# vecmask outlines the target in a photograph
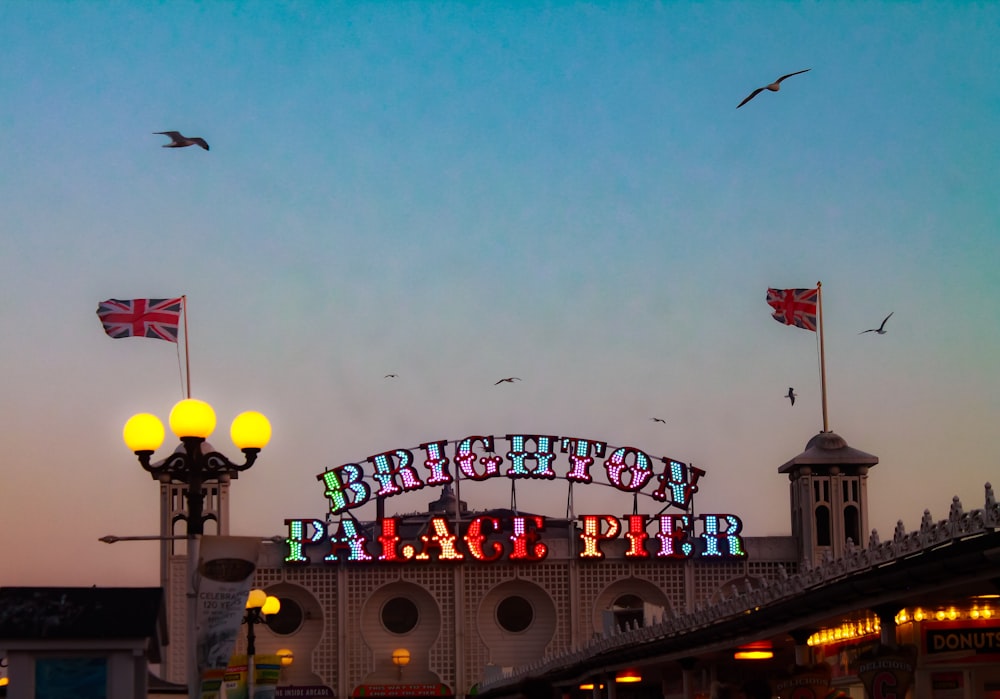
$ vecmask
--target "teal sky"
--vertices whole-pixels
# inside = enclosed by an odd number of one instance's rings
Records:
[[[182,394],[183,344],[106,337],[93,311],[101,299],[188,295],[192,394],[214,404],[220,421],[214,445],[235,458],[227,426],[240,410],[260,409],[274,424],[274,441],[233,487],[233,534],[280,535],[284,518],[322,516],[327,503],[315,476],[327,467],[427,441],[522,432],[594,438],[688,461],[705,470],[696,510],[738,514],[749,535],[789,534],[787,480],[777,472],[822,426],[816,334],[775,323],[764,301],[766,288],[823,285],[830,428],[882,460],[870,476],[871,524],[887,537],[898,519],[914,529],[925,507],[942,519],[954,494],[969,508],[982,506],[984,482],[996,482],[1000,460],[1000,167],[1000,5],[991,3],[211,3],[8,2],[0,8],[0,331],[2,458],[0,554],[6,560],[0,584],[158,584],[154,543],[101,544],[97,537],[156,534],[158,488],[121,443],[121,426],[135,411],[166,415]],[[520,508],[563,515],[565,487],[523,483],[517,493]],[[576,512],[625,514],[632,506],[599,488],[576,493]],[[462,492],[474,509],[508,505],[510,484],[496,482]],[[206,138],[212,149],[161,149],[165,129]],[[745,95],[785,73],[811,68],[736,110]],[[415,510],[437,495],[428,488],[400,509]],[[887,335],[863,334],[891,311]],[[793,408],[783,396],[790,385],[800,396]]]

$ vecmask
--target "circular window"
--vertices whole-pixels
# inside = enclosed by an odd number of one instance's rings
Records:
[[[519,596],[511,596],[504,599],[496,606],[496,618],[499,625],[505,630],[513,633],[522,632],[532,625],[534,614],[533,607],[527,599]]]
[[[381,620],[384,627],[389,631],[396,634],[405,634],[412,630],[416,625],[419,619],[419,612],[415,604],[409,599],[402,597],[396,597],[389,600],[381,607]]]
[[[267,615],[265,623],[273,633],[281,635],[288,635],[294,633],[301,627],[303,619],[303,612],[301,606],[294,600],[289,598],[279,597],[280,607],[278,613]]]

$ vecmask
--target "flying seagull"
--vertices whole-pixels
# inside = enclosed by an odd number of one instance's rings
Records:
[[[656,417],[652,417],[649,419],[655,422],[662,423],[664,423],[665,425],[666,421],[664,419]]]
[[[794,406],[796,396],[798,395],[794,391],[793,387],[789,387],[788,392],[785,397],[789,399],[792,406]]]
[[[782,76],[772,83],[756,89],[737,106],[737,109],[744,105],[765,89],[774,92],[779,91],[781,82],[788,78],[802,73],[807,72],[812,69],[806,69]]]
[[[871,332],[874,332],[881,335],[886,333],[885,326],[888,319],[892,316],[894,312],[890,312],[883,320],[881,324],[878,328],[874,328],[863,331],[858,334],[863,334]]]
[[[398,374],[392,373],[391,374],[387,374],[384,378],[394,378],[398,377]]]
[[[158,135],[166,135],[171,138],[171,143],[161,146],[167,148],[180,148],[195,145],[199,146],[207,151],[209,150],[209,146],[203,138],[199,137],[186,137],[176,131],[169,131],[165,132],[153,132]]]
[[[505,382],[509,383],[513,383],[515,381],[520,381],[521,379],[517,377],[507,377],[509,378],[504,378],[497,381],[494,385],[498,385]]]

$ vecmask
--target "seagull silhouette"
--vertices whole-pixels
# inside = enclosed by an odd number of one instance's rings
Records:
[[[788,393],[784,396],[789,399],[792,406],[794,406],[795,400],[797,396],[792,387],[789,386]]]
[[[666,421],[665,420],[657,417],[652,417],[649,419],[655,422],[662,423],[664,423],[665,425]]]
[[[391,374],[387,374],[384,378],[394,378],[398,377],[398,374],[392,373]]]
[[[522,380],[517,377],[507,377],[509,378],[504,378],[497,381],[494,385],[498,385],[505,382],[512,383],[515,381],[519,381]]]
[[[758,88],[748,95],[737,107],[737,109],[744,105],[765,89],[774,92],[779,91],[781,82],[788,78],[802,73],[807,72],[812,69],[805,69],[800,71],[794,72],[783,76],[774,81],[774,82],[763,87]]]
[[[890,312],[883,320],[881,324],[878,328],[874,328],[863,331],[858,334],[863,334],[871,332],[874,332],[881,335],[886,333],[885,326],[888,319],[892,316],[894,312]]]
[[[203,138],[199,137],[186,137],[176,131],[169,131],[165,132],[153,132],[158,135],[165,135],[171,138],[171,143],[161,146],[167,148],[180,148],[195,145],[199,146],[207,151],[209,150],[209,146]]]

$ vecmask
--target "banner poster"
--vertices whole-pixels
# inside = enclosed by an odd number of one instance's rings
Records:
[[[216,699],[219,695],[220,690],[226,670],[224,669],[209,669],[204,671],[201,676],[200,699]]]
[[[255,654],[254,659],[254,693],[252,699],[275,699],[277,686],[280,678],[281,660],[277,654]]]
[[[205,536],[201,538],[195,585],[196,599],[195,622],[196,654],[199,676],[205,678],[206,670],[221,671],[223,676],[232,656],[245,612],[245,608],[260,550],[260,539],[255,537]],[[202,699],[214,699],[218,692],[212,693],[203,684]]]
[[[786,675],[772,681],[772,689],[774,696],[780,699],[825,699],[836,694],[831,692],[831,671],[830,666],[824,663],[807,666],[797,665]]]
[[[860,656],[858,660],[857,673],[865,688],[868,699],[894,699],[905,696],[912,682],[916,666],[917,650],[915,645],[895,646],[880,645],[873,650]]]
[[[232,657],[226,670],[223,683],[225,699],[248,699],[248,659],[246,654],[237,654]]]

